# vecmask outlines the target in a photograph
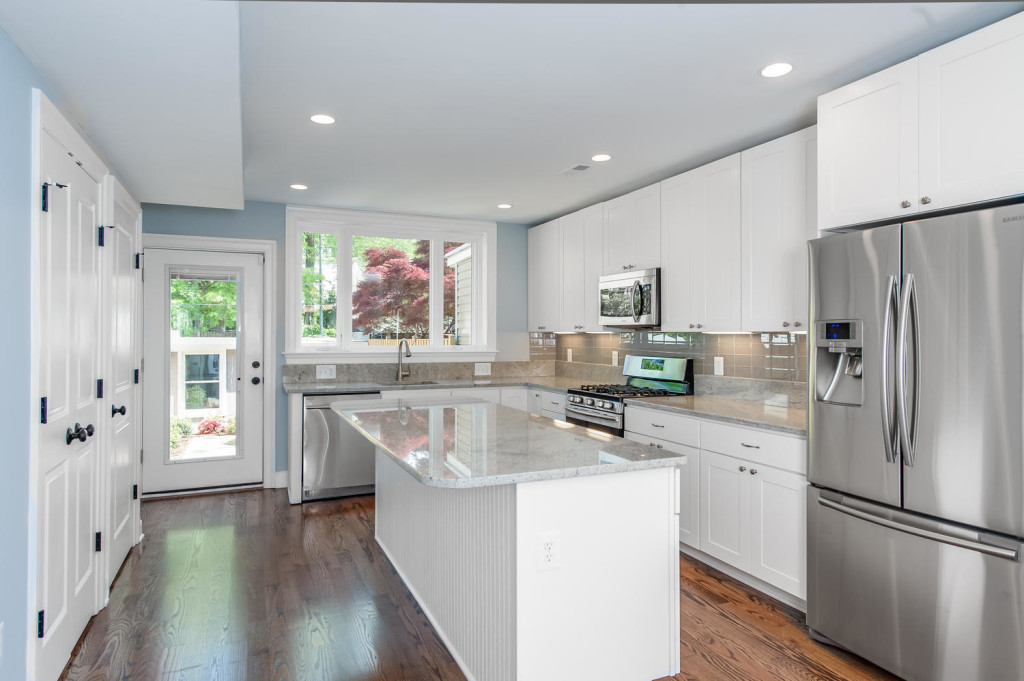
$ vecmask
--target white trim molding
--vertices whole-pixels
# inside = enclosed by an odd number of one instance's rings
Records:
[[[300,325],[302,300],[301,240],[303,233],[313,232],[338,235],[338,264],[351,262],[351,237],[355,235],[381,236],[449,241],[464,241],[472,244],[475,270],[472,286],[472,345],[446,347],[441,340],[442,310],[441,305],[431,305],[430,321],[432,345],[414,348],[414,361],[495,361],[497,352],[496,329],[497,272],[497,225],[493,222],[407,214],[295,206],[288,206],[286,211],[285,290],[286,363],[363,362],[393,361],[395,349],[388,347],[374,348],[352,347],[350,329],[342,329],[341,321],[349,319],[350,314],[338,314],[338,335],[335,340],[321,343],[303,342]],[[339,266],[337,273],[337,290],[339,310],[351,309],[352,268]],[[441,277],[430,277],[430,300],[439,300],[443,297]],[[431,254],[431,272],[443,271],[443,252],[435,247]]]
[[[142,233],[142,248],[244,253],[255,253],[264,256],[264,364],[275,369],[263,373],[263,383],[265,388],[263,404],[263,487],[272,488],[277,487],[278,479],[275,472],[276,442],[277,363],[269,360],[277,356],[276,337],[277,312],[276,307],[277,274],[276,257],[277,245],[276,241],[238,238],[228,238]]]

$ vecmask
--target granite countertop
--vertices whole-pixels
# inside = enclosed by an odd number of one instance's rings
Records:
[[[749,426],[786,433],[805,436],[807,431],[807,412],[805,408],[779,406],[769,405],[761,402],[710,396],[674,396],[672,397],[651,397],[639,399],[627,399],[624,405],[681,413],[740,425]]]
[[[489,379],[484,376],[469,380],[461,379],[441,379],[431,382],[339,382],[317,381],[286,381],[281,385],[286,393],[323,394],[366,391],[434,389],[484,387],[522,387],[542,389],[564,393],[570,388],[578,388],[584,381],[578,378],[571,378],[556,376],[523,376],[521,377],[505,377]]]
[[[461,400],[455,397],[410,397],[406,398],[347,400],[334,403],[330,407],[425,485],[450,488],[483,487],[677,466],[687,462],[683,456],[606,434],[476,399]]]

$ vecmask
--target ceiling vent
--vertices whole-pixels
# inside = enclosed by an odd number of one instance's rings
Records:
[[[589,170],[593,166],[586,164],[577,164],[561,172],[561,174],[565,176],[574,176]]]

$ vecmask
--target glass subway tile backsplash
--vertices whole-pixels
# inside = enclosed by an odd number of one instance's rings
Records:
[[[693,358],[695,374],[714,374],[714,357],[723,357],[724,376],[802,382],[807,381],[807,334],[779,332],[724,334],[632,330],[615,333],[564,334],[542,333],[530,333],[531,360],[546,359],[568,360],[568,351],[572,348],[572,361],[599,364],[612,364],[612,352],[618,351],[618,365],[621,366],[626,354]]]

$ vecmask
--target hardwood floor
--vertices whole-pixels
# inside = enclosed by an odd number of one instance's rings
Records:
[[[86,679],[299,681],[462,681],[466,679],[373,538],[373,496],[289,506],[284,490],[260,490],[147,501],[141,506],[146,539],[132,551],[112,589],[109,606],[94,617],[63,678],[76,681]],[[823,679],[827,680],[890,679],[884,672],[808,640],[801,614],[683,556],[681,560],[682,670],[676,680]]]

